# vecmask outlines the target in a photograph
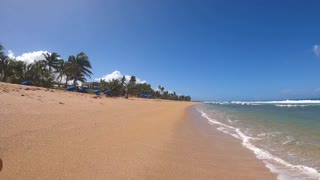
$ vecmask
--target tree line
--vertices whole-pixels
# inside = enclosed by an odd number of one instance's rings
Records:
[[[81,52],[75,56],[71,55],[66,62],[62,59],[61,59],[59,54],[54,52],[52,53],[44,53],[43,56],[44,56],[43,60],[35,61],[29,64],[23,61],[13,59],[3,53],[4,47],[0,44],[0,73],[1,81],[3,82],[20,83],[26,80],[30,81],[33,85],[51,88],[56,84],[61,85],[63,78],[66,87],[69,81],[73,81],[73,84],[76,85],[77,81],[86,82],[86,78],[89,77],[90,78],[93,73],[91,71],[91,64],[87,55],[83,52]]]
[[[89,58],[84,52],[81,52],[75,56],[70,54],[67,61],[63,60],[59,54],[55,52],[51,53],[43,53],[43,60],[34,61],[33,63],[27,63],[10,57],[4,53],[4,48],[0,43],[0,79],[2,82],[6,82],[19,84],[26,80],[31,81],[33,85],[50,88],[57,87],[67,87],[70,80],[76,86],[78,81],[79,82],[85,83],[93,74],[91,70],[92,68]],[[149,94],[156,98],[172,100],[191,101],[191,96],[178,95],[174,92],[165,91],[164,87],[158,86],[157,90],[152,89],[151,85],[146,83],[136,83],[136,76],[132,76],[127,80],[124,75],[121,79],[113,79],[109,81],[102,80],[93,83],[93,87],[97,87],[101,90],[110,90],[110,96],[122,96],[126,95],[135,96],[139,96],[142,94]]]
[[[113,79],[109,81],[106,81],[102,79],[93,86],[97,86],[101,89],[104,90],[106,89],[111,91],[110,94],[112,96],[124,96],[127,94],[131,96],[139,96],[142,94],[149,94],[153,96],[151,97],[162,99],[172,100],[187,101],[191,101],[191,97],[189,96],[181,95],[177,95],[176,92],[171,92],[167,90],[165,90],[163,86],[158,86],[157,90],[153,89],[150,84],[146,83],[136,83],[136,78],[135,76],[131,76],[128,82],[126,83],[127,79],[124,75],[121,79],[121,80],[117,79]]]

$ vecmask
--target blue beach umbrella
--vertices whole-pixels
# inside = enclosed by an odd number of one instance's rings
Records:
[[[104,94],[108,94],[112,91],[109,90],[106,90],[105,89]]]
[[[31,85],[32,84],[31,81],[24,81],[23,80],[22,85]]]
[[[76,86],[70,86],[65,89],[68,91],[74,91],[76,88]]]
[[[101,92],[101,90],[98,90],[98,89],[94,91],[94,94],[99,95]]]
[[[153,96],[150,94],[140,94],[140,97],[143,98],[151,98]]]
[[[86,93],[88,89],[87,87],[81,87],[79,90],[79,92]]]

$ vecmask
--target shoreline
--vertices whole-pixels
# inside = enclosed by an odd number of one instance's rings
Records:
[[[273,130],[264,130],[258,129],[255,134],[244,133],[246,127],[251,130],[255,128],[254,126],[238,126],[232,123],[242,120],[246,118],[240,118],[240,120],[236,117],[228,118],[224,118],[230,114],[219,116],[214,114],[220,114],[219,110],[214,110],[215,108],[209,109],[211,108],[206,109],[201,105],[198,110],[201,114],[202,117],[206,119],[211,126],[229,136],[240,140],[242,145],[249,150],[255,155],[257,159],[264,163],[267,168],[273,173],[277,175],[277,179],[318,179],[319,175],[318,171],[312,166],[301,165],[300,163],[293,163],[287,160],[283,159],[283,157],[272,153],[275,150],[271,149],[272,150],[268,149],[258,144],[257,144],[255,140],[261,140],[260,137],[266,135],[274,133],[281,134],[281,131]],[[289,140],[280,143],[280,144],[284,145]],[[223,109],[221,113],[224,113]]]
[[[184,156],[193,160],[193,169],[188,169],[194,173],[194,177],[190,178],[192,172],[185,176],[185,178],[194,179],[194,178],[205,179],[224,179],[277,179],[277,174],[271,172],[262,161],[257,158],[254,153],[242,145],[240,141],[218,130],[214,127],[208,124],[208,120],[206,118],[202,117],[200,112],[196,110],[196,104],[187,108],[185,112],[184,121],[177,125],[175,136],[177,140],[176,147],[183,149]],[[183,141],[183,139],[188,139],[188,141]]]
[[[202,121],[190,111],[196,103],[148,99],[96,98],[92,95],[33,87],[0,83],[0,96],[1,100],[0,119],[0,158],[3,164],[0,174],[0,179],[46,179],[50,178],[59,179],[122,179],[126,178],[135,179],[157,179],[180,178],[188,179],[205,178],[228,179],[232,178],[241,179],[255,178],[275,179],[274,175],[240,144],[233,139],[207,125],[207,121]]]

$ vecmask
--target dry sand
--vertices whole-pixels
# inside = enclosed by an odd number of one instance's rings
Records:
[[[253,153],[243,147],[237,140],[219,132],[208,126],[206,120],[199,118],[193,110],[186,110],[195,103],[139,99],[106,98],[106,97],[97,98],[93,95],[9,84],[0,83],[0,179],[276,179],[275,175],[269,172],[262,162],[256,159]]]

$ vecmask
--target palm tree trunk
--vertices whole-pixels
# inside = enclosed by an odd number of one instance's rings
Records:
[[[68,78],[68,76],[66,76],[65,88],[67,88]]]
[[[3,70],[2,73],[2,82],[6,82],[7,78],[7,73],[6,75],[5,70]]]
[[[3,77],[4,79],[4,75],[3,72],[1,72],[0,77],[1,77],[1,81],[4,82]]]

